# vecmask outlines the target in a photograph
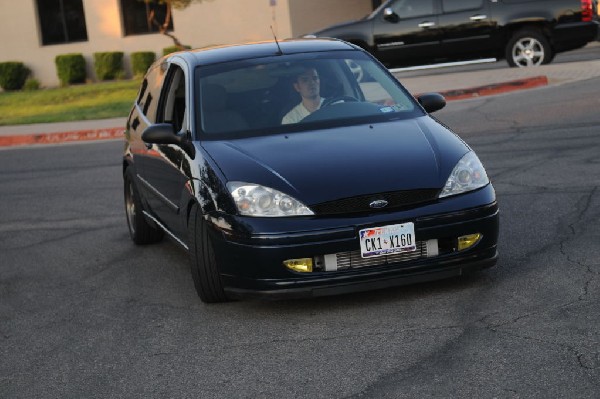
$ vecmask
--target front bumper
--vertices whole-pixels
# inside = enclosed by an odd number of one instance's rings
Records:
[[[378,289],[446,278],[493,266],[497,260],[497,245],[499,225],[499,211],[491,185],[481,190],[417,209],[355,217],[320,217],[296,219],[241,218],[215,214],[207,218],[216,259],[227,294],[232,297],[312,297]],[[312,257],[355,251],[359,248],[358,232],[361,228],[413,221],[417,241],[439,243],[439,254],[413,259],[353,269],[299,273],[283,267],[283,260]],[[452,247],[452,240],[460,236],[479,232],[483,236],[476,245],[466,250],[460,251]]]

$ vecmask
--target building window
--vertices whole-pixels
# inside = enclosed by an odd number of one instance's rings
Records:
[[[156,23],[162,25],[169,14],[169,21],[168,30],[173,31],[173,21],[172,16],[169,11],[166,4],[161,4],[157,1],[150,2],[141,0],[121,0],[121,10],[123,18],[125,36],[160,32]],[[154,17],[154,23],[150,18]]]
[[[82,0],[36,0],[38,13],[41,30],[42,44],[44,45],[59,44],[72,42],[87,41],[87,32],[83,7]]]

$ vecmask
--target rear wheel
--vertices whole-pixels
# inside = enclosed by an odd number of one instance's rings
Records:
[[[136,244],[141,245],[154,243],[159,241],[163,238],[164,232],[160,229],[149,224],[142,213],[142,207],[139,193],[133,179],[133,173],[131,168],[127,168],[124,177],[124,196],[126,217],[131,238]]]
[[[506,46],[505,55],[508,64],[512,67],[526,67],[537,66],[549,63],[554,57],[553,51],[548,40],[540,31],[533,29],[525,29],[516,32],[512,37]]]
[[[226,296],[220,276],[207,226],[201,214],[197,205],[193,205],[188,222],[189,240],[189,249],[191,265],[191,272],[196,291],[203,302],[208,303],[212,303],[225,302],[229,300]]]

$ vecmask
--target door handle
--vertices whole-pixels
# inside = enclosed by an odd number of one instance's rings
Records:
[[[479,21],[487,19],[487,16],[485,15],[477,15],[470,17],[470,20],[473,21]]]
[[[426,22],[425,22],[418,24],[418,27],[423,28],[427,28],[435,26],[435,22],[432,22],[428,21]]]

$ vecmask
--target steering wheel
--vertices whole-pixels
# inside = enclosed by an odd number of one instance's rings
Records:
[[[357,98],[350,96],[345,95],[343,96],[336,96],[328,98],[324,100],[321,106],[321,108],[340,102],[360,102]]]

